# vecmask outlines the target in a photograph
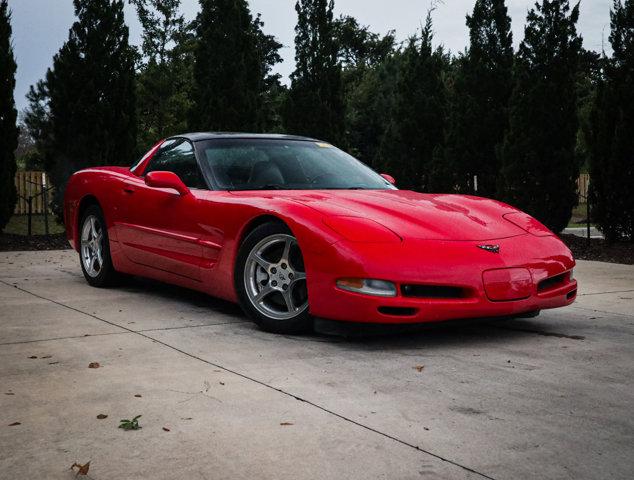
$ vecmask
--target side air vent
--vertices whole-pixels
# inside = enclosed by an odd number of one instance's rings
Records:
[[[378,307],[378,311],[384,315],[397,316],[412,316],[416,314],[418,310],[416,308],[402,307],[394,307],[382,306]]]
[[[562,274],[547,278],[543,280],[538,283],[538,291],[539,293],[547,291],[564,285],[567,279],[568,274],[567,272]]]
[[[438,299],[458,299],[467,298],[469,295],[467,290],[460,287],[450,286],[424,285],[408,284],[401,286],[401,292],[404,297]]]

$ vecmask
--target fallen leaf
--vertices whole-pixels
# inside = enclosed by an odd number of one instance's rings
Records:
[[[52,357],[52,355],[48,355],[40,357],[43,359],[47,359]]]
[[[93,369],[100,368],[100,364],[97,362],[91,362],[88,367]]]
[[[190,417],[182,417],[181,420],[191,420],[194,418]]]
[[[170,432],[170,429],[166,427],[162,427],[163,431],[168,432]]]
[[[283,422],[279,424],[282,426],[291,426],[295,424],[291,422],[290,422]]]
[[[140,398],[143,396],[140,394],[135,394],[134,397]]]
[[[15,395],[15,393],[11,392],[5,392],[5,395]]]
[[[39,357],[35,356],[30,356],[28,358],[32,359],[36,359]]]
[[[106,414],[98,414],[96,418],[99,419],[104,419],[108,417],[108,415]]]
[[[53,362],[49,362],[49,365],[53,365],[58,364],[60,363],[57,361]]]
[[[78,468],[76,475],[83,475],[83,476],[87,475],[90,467],[90,461],[84,465],[80,465],[80,464],[76,462],[71,466],[71,470],[74,470],[74,468]]]
[[[7,425],[10,426],[17,426],[22,424],[19,422],[14,422],[14,423]]]
[[[416,369],[418,372],[422,372],[425,367],[424,365],[418,365],[412,368]]]
[[[220,385],[224,386],[226,384],[223,382],[219,382]]]

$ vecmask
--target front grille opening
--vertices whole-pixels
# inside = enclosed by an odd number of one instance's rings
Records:
[[[567,294],[567,299],[571,299],[575,297],[577,293],[577,289],[573,290]]]
[[[401,292],[404,297],[424,298],[433,299],[458,299],[467,298],[469,294],[467,289],[459,287],[451,286],[425,285],[408,284],[401,286]]]
[[[417,313],[417,309],[408,307],[398,307],[382,306],[378,307],[378,311],[383,314],[387,315],[396,316],[412,316]]]
[[[561,274],[546,279],[539,282],[538,287],[538,292],[542,292],[553,289],[560,286],[564,285],[568,276],[568,272]]]

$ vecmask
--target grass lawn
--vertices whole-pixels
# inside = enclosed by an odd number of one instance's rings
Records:
[[[587,227],[586,221],[587,215],[587,203],[581,203],[573,209],[572,216],[568,224],[568,228],[581,227]],[[593,224],[591,221],[591,227]]]
[[[9,221],[4,230],[4,233],[20,235],[28,235],[28,215],[14,215]],[[45,228],[44,215],[32,215],[32,235],[45,235]],[[48,216],[49,230],[49,234],[58,234],[64,232],[64,225],[56,223],[55,216],[51,214]]]

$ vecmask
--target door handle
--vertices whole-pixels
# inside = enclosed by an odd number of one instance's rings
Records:
[[[133,186],[129,186],[127,185],[123,187],[123,190],[125,193],[132,194],[135,192],[135,188]]]

